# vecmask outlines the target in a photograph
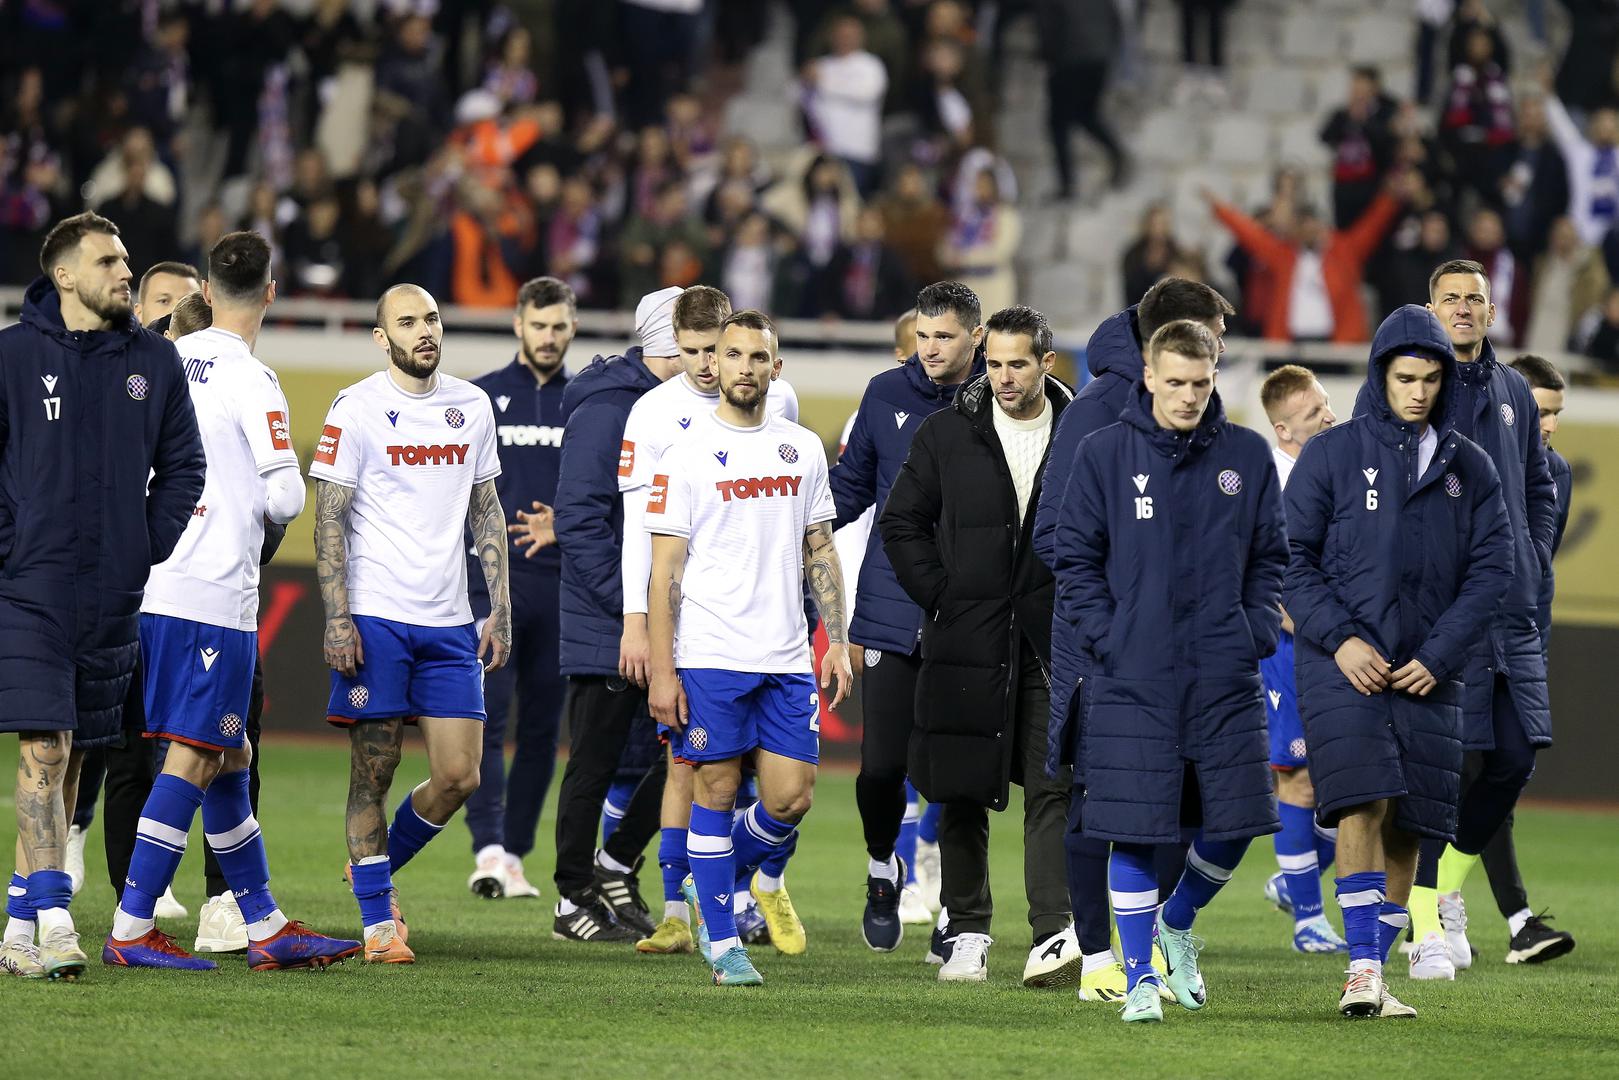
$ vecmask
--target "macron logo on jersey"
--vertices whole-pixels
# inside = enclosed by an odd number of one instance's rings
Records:
[[[784,496],[797,497],[803,476],[777,476],[718,481],[715,486],[722,496],[722,501],[727,503],[735,499],[763,498]]]
[[[205,671],[210,671],[213,664],[217,658],[218,654],[218,650],[211,648],[202,648],[199,652]]]
[[[390,445],[385,449],[393,465],[464,465],[470,444],[448,444],[446,445],[414,445],[408,446]]]
[[[341,428],[326,424],[318,441],[314,457],[315,462],[331,465],[335,464],[342,432]]]
[[[1268,690],[1267,693],[1273,710],[1279,710],[1281,698],[1281,692],[1274,690]]]
[[[291,450],[289,422],[285,413],[278,411],[267,412],[267,421],[273,449],[278,450]]]
[[[564,428],[556,426],[534,425],[497,425],[497,434],[502,446],[536,446],[561,447]]]

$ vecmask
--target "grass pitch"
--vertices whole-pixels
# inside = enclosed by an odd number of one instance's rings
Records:
[[[1196,1015],[1168,1005],[1163,1025],[1125,1027],[1112,1007],[1078,1003],[1072,991],[1025,991],[1019,981],[1029,942],[1024,913],[1017,807],[994,823],[992,884],[1000,901],[987,985],[939,986],[923,960],[927,935],[914,927],[896,954],[874,954],[859,939],[864,860],[850,774],[827,772],[790,871],[789,885],[809,932],[809,954],[791,959],[755,949],[765,988],[718,990],[695,957],[640,957],[628,948],[553,941],[549,806],[528,869],[544,900],[489,902],[468,894],[469,840],[459,819],[397,879],[419,963],[409,968],[368,968],[353,961],[327,972],[250,973],[241,955],[225,957],[220,972],[200,975],[102,968],[97,955],[113,909],[97,823],[86,850],[88,882],[73,908],[93,965],[78,985],[0,979],[7,1075],[71,1072],[82,1076],[589,1076],[957,1077],[1157,1074],[1186,1077],[1292,1075],[1619,1076],[1619,815],[1538,809],[1519,814],[1518,846],[1532,897],[1579,937],[1575,953],[1547,965],[1505,966],[1506,932],[1479,871],[1468,892],[1478,964],[1452,984],[1413,983],[1397,972],[1392,989],[1422,1013],[1416,1022],[1347,1022],[1335,1014],[1343,960],[1291,953],[1289,920],[1263,903],[1260,884],[1275,867],[1268,840],[1261,841],[1199,924],[1211,1005]],[[328,932],[359,935],[356,905],[341,881],[346,748],[272,741],[266,745],[262,819],[278,899],[286,913]],[[203,895],[199,829],[175,885],[193,918],[165,927],[189,947]],[[418,746],[400,767],[398,791],[426,774]],[[12,836],[10,792],[0,798],[0,835]],[[15,741],[0,742],[0,768],[9,772]],[[644,876],[650,902],[658,899],[654,868]]]

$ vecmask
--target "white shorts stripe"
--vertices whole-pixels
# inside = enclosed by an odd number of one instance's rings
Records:
[[[1410,925],[1410,916],[1408,910],[1392,913],[1384,913],[1380,915],[1379,921],[1393,927],[1404,929]]]
[[[1312,851],[1299,854],[1284,854],[1278,853],[1276,856],[1279,867],[1286,873],[1300,873],[1308,871],[1317,871],[1319,867],[1317,855]]]
[[[1213,882],[1224,884],[1230,880],[1233,870],[1216,865],[1199,856],[1195,845],[1188,849],[1187,858],[1187,866],[1195,870]]]
[[[732,850],[732,841],[730,835],[718,836],[711,836],[701,835],[694,832],[688,832],[687,841],[688,854],[695,856],[721,854],[729,854]]]
[[[255,818],[251,815],[240,824],[227,832],[221,834],[205,833],[206,840],[216,854],[234,851],[250,841],[259,834],[260,828]]]
[[[1314,826],[1315,834],[1320,837],[1331,841],[1335,843],[1339,834],[1337,828],[1327,828],[1317,823]]]
[[[184,851],[187,844],[187,833],[157,820],[143,816],[138,819],[137,830],[138,836],[177,850]]]
[[[1110,890],[1111,903],[1117,914],[1135,914],[1155,909],[1158,904],[1158,891],[1154,889],[1138,892],[1123,892],[1116,890]]]
[[[1381,905],[1385,899],[1382,890],[1372,889],[1356,892],[1339,894],[1337,898],[1341,907],[1346,908],[1375,905]]]

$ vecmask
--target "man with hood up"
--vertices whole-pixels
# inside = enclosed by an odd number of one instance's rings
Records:
[[[1462,674],[1512,578],[1512,540],[1497,471],[1483,450],[1455,430],[1457,363],[1439,320],[1418,305],[1406,305],[1387,317],[1375,336],[1368,375],[1353,418],[1311,438],[1291,476],[1285,497],[1290,551],[1283,601],[1295,624],[1296,676],[1319,820],[1338,829],[1336,889],[1350,950],[1349,975],[1338,1006],[1346,1017],[1414,1017],[1417,1013],[1388,994],[1381,966],[1410,920],[1406,909],[1422,836],[1448,840],[1456,830],[1462,762]]]

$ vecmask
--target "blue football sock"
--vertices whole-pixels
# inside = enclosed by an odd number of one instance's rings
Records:
[[[362,918],[362,926],[368,928],[392,920],[391,894],[392,890],[390,860],[385,856],[370,856],[352,866],[352,890],[358,903]]]
[[[1108,870],[1109,888],[1129,988],[1133,989],[1140,979],[1154,973],[1151,957],[1158,897],[1153,848],[1149,845],[1115,843],[1109,858]]]
[[[12,919],[31,922],[35,920],[35,913],[27,898],[27,878],[14,870],[7,892],[6,914]]]
[[[903,884],[914,884],[916,880],[916,851],[921,812],[921,808],[913,789],[907,780],[906,787],[908,797],[895,847],[895,853],[903,862],[906,868],[906,876]]]
[[[1323,911],[1313,814],[1311,809],[1280,802],[1278,806],[1282,828],[1274,837],[1277,861],[1286,879],[1288,894],[1293,904],[1295,921],[1300,923],[1321,915]]]
[[[714,956],[720,956],[737,938],[732,898],[736,877],[736,862],[732,838],[732,813],[712,810],[693,804],[687,842],[692,876],[702,917],[707,926],[711,943],[715,946]]]
[[[249,794],[250,774],[246,769],[217,776],[204,795],[202,813],[205,837],[236,900],[245,922],[251,925],[269,916],[277,907],[268,887],[269,873],[266,852],[258,823],[252,813]]]
[[[796,831],[795,826],[775,820],[765,809],[763,803],[755,801],[748,809],[737,815],[731,833],[736,868],[739,875],[751,877],[751,872],[759,867],[773,854],[790,842]]]
[[[180,777],[165,773],[157,776],[140,814],[126,883],[119,906],[125,914],[137,920],[151,920],[157,899],[169,888],[186,849],[188,832],[204,798],[203,790]]]
[[[1338,834],[1336,828],[1326,828],[1318,824],[1314,825],[1315,847],[1319,871],[1323,876],[1335,861]]]
[[[1381,911],[1378,922],[1378,944],[1380,959],[1386,963],[1393,950],[1410,925],[1410,913],[1406,908],[1385,899],[1381,906]]]
[[[1351,961],[1373,961],[1381,963],[1383,956],[1380,946],[1380,918],[1385,900],[1387,881],[1386,873],[1369,871],[1338,877],[1335,882],[1337,900],[1343,912],[1344,936],[1349,945]]]
[[[68,909],[72,898],[71,878],[65,871],[53,870],[33,871],[27,878],[26,891],[26,900],[37,921],[41,913],[56,909]]]
[[[1185,870],[1173,892],[1163,906],[1163,921],[1172,930],[1190,930],[1199,911],[1207,906],[1229,879],[1249,845],[1249,840],[1210,841],[1198,838],[1187,852]]]
[[[942,812],[942,803],[929,803],[922,813],[918,828],[918,839],[923,842],[931,844],[938,844],[938,837],[939,823]]]
[[[799,834],[796,826],[787,841],[769,852],[758,868],[762,875],[773,878],[782,878],[789,861],[796,850]]]
[[[398,809],[388,834],[388,857],[391,872],[396,872],[409,862],[424,846],[441,832],[443,827],[426,821],[413,808],[414,790],[405,797]]]
[[[639,778],[633,781],[620,781],[612,784],[604,801],[603,806],[601,829],[601,843],[604,848],[608,840],[619,825],[640,782]]]
[[[687,849],[687,829],[665,827],[660,830],[658,861],[662,875],[665,903],[679,902],[683,900],[682,881],[691,872]]]

